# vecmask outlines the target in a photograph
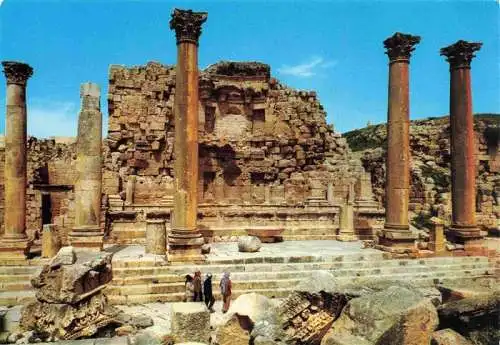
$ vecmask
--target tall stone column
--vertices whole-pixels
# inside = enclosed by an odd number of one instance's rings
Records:
[[[441,55],[445,55],[450,65],[450,114],[451,136],[451,161],[452,183],[452,222],[450,230],[455,241],[467,244],[472,244],[481,238],[480,231],[476,224],[475,215],[476,184],[475,175],[474,139],[470,68],[474,53],[480,49],[482,44],[460,40],[454,44],[441,49]]]
[[[80,95],[82,103],[79,117],[77,143],[77,160],[76,164],[77,174],[77,180],[75,184],[75,224],[69,236],[70,243],[77,249],[92,250],[98,251],[102,250],[103,240],[103,233],[100,227],[102,172],[101,162],[102,158],[101,150],[102,142],[102,116],[100,110],[100,89],[98,85],[93,83],[85,83],[81,85]]]
[[[172,228],[168,241],[169,248],[168,255],[168,261],[202,261],[201,247],[204,241],[197,227],[198,179],[198,116],[199,100],[198,77],[198,43],[201,32],[201,25],[207,20],[207,13],[175,9],[170,22],[170,28],[176,31],[177,45],[176,84],[174,104],[175,128],[175,159],[174,163],[175,187]]]
[[[386,53],[389,57],[388,117],[387,130],[386,186],[386,219],[380,242],[384,246],[393,247],[414,248],[415,237],[409,229],[408,212],[410,176],[409,124],[409,60],[415,45],[420,42],[420,37],[398,32],[384,41],[384,46],[387,50]]]
[[[5,230],[0,242],[0,254],[15,257],[24,257],[29,248],[25,225],[26,219],[27,151],[27,123],[26,100],[26,84],[33,72],[33,68],[24,63],[9,61],[3,61],[2,63],[7,81],[6,96],[6,123],[4,180],[5,188],[4,225]]]

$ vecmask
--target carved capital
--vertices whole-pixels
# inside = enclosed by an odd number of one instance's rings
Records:
[[[450,69],[454,69],[465,68],[470,69],[470,65],[472,60],[475,56],[474,52],[479,51],[483,43],[477,42],[469,42],[460,40],[455,43],[449,46],[445,47],[440,50],[440,55],[446,56],[447,60],[450,64]]]
[[[408,34],[404,34],[397,31],[394,35],[388,38],[383,42],[384,46],[387,50],[386,53],[389,57],[390,63],[399,62],[409,62],[410,57],[413,50],[415,50],[414,46],[420,42],[420,36],[415,36]]]
[[[174,9],[170,23],[170,28],[176,31],[177,44],[184,42],[190,42],[198,45],[198,41],[202,31],[200,26],[207,20],[208,12],[194,12],[191,10],[186,10]]]
[[[25,86],[28,80],[33,73],[32,67],[27,64],[19,62],[11,61],[3,61],[2,64],[4,69],[3,71],[7,79],[7,84],[17,84]]]

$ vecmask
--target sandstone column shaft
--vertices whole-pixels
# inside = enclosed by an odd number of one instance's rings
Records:
[[[196,231],[197,227],[198,177],[198,77],[197,54],[197,45],[190,42],[181,42],[178,46],[178,53],[176,73],[176,86],[174,106],[175,122],[175,160],[174,165],[175,177],[174,212],[175,216],[173,226],[177,231]]]
[[[27,150],[27,123],[26,100],[26,86],[28,78],[32,75],[33,71],[29,65],[23,63],[8,61],[2,62],[7,80],[6,97],[6,123],[4,181],[5,189],[4,224],[5,230],[0,247],[1,252],[16,255],[22,255],[27,251],[28,243],[25,224],[26,220]]]
[[[475,52],[480,49],[482,43],[471,43],[463,41],[458,42],[441,50],[441,55],[445,55],[450,65],[450,114],[451,136],[451,161],[452,183],[452,223],[451,228],[460,242],[480,237],[480,229],[476,226],[475,213],[476,187],[475,175],[474,138],[470,68],[470,64]]]
[[[168,240],[169,244],[168,261],[202,261],[201,248],[203,239],[197,228],[197,215],[199,176],[198,147],[198,111],[199,101],[198,68],[198,43],[201,32],[201,24],[206,21],[207,14],[203,12],[195,12],[175,9],[169,26],[176,31],[177,47],[176,86],[174,104],[175,128],[175,159],[174,164],[175,182],[174,205],[173,209],[172,230]]]
[[[396,33],[391,37],[385,40],[384,45],[390,60],[389,67],[388,106],[387,141],[386,178],[386,216],[384,236],[388,243],[384,244],[392,245],[397,242],[413,242],[413,237],[409,229],[408,215],[410,172],[409,127],[409,60],[415,44],[419,43],[420,37],[406,34]]]
[[[408,214],[410,171],[409,128],[409,85],[408,62],[402,61],[391,63],[389,74],[389,102],[387,132],[387,165],[386,172],[387,176],[386,185],[386,227],[389,228],[409,230]]]
[[[75,224],[73,230],[70,234],[70,239],[73,246],[87,249],[96,250],[102,249],[102,234],[100,228],[101,196],[102,180],[101,156],[102,134],[102,116],[100,110],[100,90],[98,84],[88,83],[84,83],[81,87],[82,108],[79,117],[77,144],[77,161],[76,165],[77,173],[77,180],[75,186]]]

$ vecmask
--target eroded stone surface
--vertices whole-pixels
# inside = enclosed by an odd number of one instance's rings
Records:
[[[420,293],[403,288],[394,286],[385,290],[351,300],[342,312],[341,316],[334,323],[331,329],[322,340],[321,345],[374,344],[429,345],[431,335],[438,324],[437,312],[431,302],[423,297]]]
[[[186,342],[190,341],[195,342],[208,342],[210,337],[210,314],[204,304],[193,302],[188,302],[186,303],[174,303],[172,306],[172,321],[171,332],[175,339],[180,342]]]
[[[258,252],[261,247],[261,242],[258,237],[254,236],[243,236],[239,238],[238,243],[238,250],[241,252]]]
[[[88,294],[104,285],[110,281],[112,277],[111,268],[111,254],[107,253],[101,253],[91,254],[81,253],[76,263],[72,264],[62,264],[62,262],[70,262],[73,260],[72,247],[62,248],[60,252],[67,252],[67,255],[56,256],[50,265],[45,265],[39,275],[32,279],[31,283],[36,290],[36,296],[39,301],[50,303],[63,303],[72,304],[77,302]]]

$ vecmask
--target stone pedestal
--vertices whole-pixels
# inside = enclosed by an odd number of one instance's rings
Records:
[[[100,90],[98,84],[88,83],[84,83],[81,87],[80,95],[82,100],[82,107],[79,117],[77,144],[77,159],[76,168],[78,173],[75,185],[75,225],[69,235],[69,240],[71,244],[75,249],[79,249],[99,251],[102,250],[103,240],[103,234],[100,227],[101,201],[102,176],[101,159],[102,131],[102,116],[100,110]]]
[[[4,233],[0,241],[0,256],[24,258],[29,249],[29,243],[26,233],[26,191],[27,179],[26,175],[27,167],[26,149],[27,133],[26,88],[27,81],[34,71],[28,64],[10,61],[2,62],[7,81],[6,96],[5,158],[4,173],[5,196],[4,209]]]
[[[354,208],[352,204],[348,202],[340,206],[339,223],[339,233],[336,240],[343,241],[353,241],[357,239],[355,235],[354,226]]]
[[[414,248],[416,238],[409,229],[408,213],[409,195],[410,168],[409,131],[409,60],[415,44],[419,43],[421,37],[400,33],[396,33],[391,37],[385,40],[384,45],[390,60],[389,66],[389,89],[387,135],[388,140],[386,166],[386,219],[383,232],[378,242],[383,246],[392,247],[392,246]]]
[[[42,258],[51,258],[55,256],[58,252],[61,247],[61,242],[58,233],[57,233],[55,224],[43,224],[42,241]]]
[[[159,255],[165,255],[166,251],[166,235],[165,220],[146,220],[146,253],[154,254]]]
[[[478,242],[481,238],[480,229],[476,224],[475,215],[476,187],[475,167],[476,163],[474,155],[474,137],[470,69],[471,62],[475,52],[479,50],[482,44],[462,41],[441,49],[441,55],[446,56],[450,66],[450,115],[451,137],[451,161],[452,183],[452,223],[450,229],[452,240],[468,245]]]
[[[444,254],[446,250],[445,246],[444,227],[444,222],[440,219],[436,217],[432,217],[431,221],[433,225],[430,232],[429,250],[434,251],[436,255],[440,255]]]
[[[199,101],[198,78],[198,43],[201,32],[201,25],[207,20],[207,13],[174,9],[170,23],[170,28],[175,30],[177,42],[176,86],[174,104],[175,128],[175,159],[174,163],[175,185],[172,226],[168,241],[169,245],[168,258],[170,262],[181,261],[204,261],[201,250],[204,241],[197,227],[198,182],[198,111]]]

